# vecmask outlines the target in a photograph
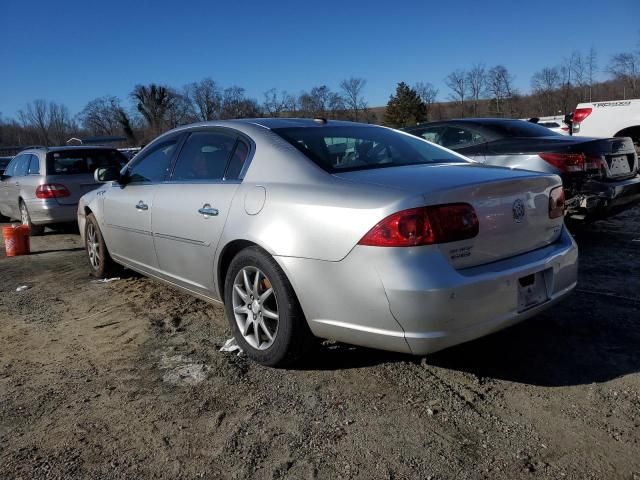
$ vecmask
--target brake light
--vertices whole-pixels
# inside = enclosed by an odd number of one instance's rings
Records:
[[[558,218],[564,215],[565,201],[565,195],[563,187],[559,186],[551,190],[549,198],[549,218],[552,219]]]
[[[581,172],[585,170],[585,157],[584,153],[539,153],[539,155],[542,159],[559,169],[565,172]]]
[[[61,184],[41,184],[36,189],[36,197],[40,199],[56,198],[60,198],[69,197],[71,194],[67,187]]]
[[[580,123],[592,113],[592,108],[588,107],[589,108],[580,108],[576,109],[573,115],[573,119],[572,120],[574,124],[576,123]]]
[[[360,245],[388,247],[402,247],[437,244],[457,241],[475,237],[479,231],[479,223],[475,211],[471,205],[462,203],[415,208],[401,211],[388,216],[372,228],[360,241]]]

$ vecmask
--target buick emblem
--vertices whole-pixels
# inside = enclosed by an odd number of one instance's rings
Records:
[[[516,199],[514,202],[512,207],[513,217],[516,223],[521,223],[525,215],[525,206],[524,202],[520,199]]]

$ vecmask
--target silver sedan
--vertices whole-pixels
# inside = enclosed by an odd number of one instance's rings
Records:
[[[301,357],[316,337],[381,349],[422,355],[483,336],[528,318],[555,304],[575,287],[577,276],[577,247],[563,225],[564,195],[559,176],[478,165],[455,153],[408,134],[382,127],[320,119],[260,119],[200,123],[172,130],[148,145],[120,172],[112,168],[99,168],[94,176],[105,185],[80,198],[78,220],[93,275],[108,276],[122,265],[210,301],[222,301],[235,339],[251,359],[266,365],[286,365]]]

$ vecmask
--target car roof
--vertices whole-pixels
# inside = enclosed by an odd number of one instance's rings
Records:
[[[116,148],[105,146],[79,145],[77,146],[67,146],[45,147],[32,147],[22,150],[18,154],[33,152],[46,152],[44,153],[53,152],[67,151],[78,150],[85,150],[89,149],[94,150],[118,150]]]
[[[460,119],[453,119],[443,120],[428,122],[422,122],[415,126],[406,128],[409,129],[423,126],[443,124],[460,123],[478,124],[487,125],[498,125],[506,123],[518,122],[522,122],[526,120],[506,118],[462,118]]]
[[[306,127],[311,128],[315,127],[336,126],[369,126],[373,127],[374,125],[345,121],[321,119],[321,118],[314,119],[310,118],[249,118],[245,119],[216,120],[194,123],[178,127],[166,133],[172,133],[188,129],[204,127],[228,126],[229,127],[245,125],[258,126],[269,129],[300,127]]]

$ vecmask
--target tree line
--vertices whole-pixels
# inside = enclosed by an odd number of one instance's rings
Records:
[[[437,101],[440,91],[428,82],[419,82],[411,86],[401,81],[385,107],[371,108],[365,98],[366,79],[354,77],[343,80],[336,91],[323,84],[297,94],[273,88],[265,92],[261,101],[248,96],[244,88],[237,86],[224,87],[209,77],[178,88],[158,84],[136,85],[125,100],[109,95],[90,100],[79,114],[73,116],[64,104],[39,100],[31,101],[12,119],[3,120],[0,115],[0,145],[63,145],[70,137],[123,136],[129,146],[145,144],[164,131],[189,123],[220,119],[266,117],[320,117],[383,124],[394,127],[408,126],[422,121],[471,116],[522,118],[563,114],[572,111],[577,103],[624,98],[638,98],[640,94],[640,50],[613,55],[602,72],[609,75],[609,79],[600,82],[597,52],[592,48],[584,53],[575,50],[558,65],[545,67],[534,73],[530,80],[531,91],[524,95],[514,86],[515,76],[503,65],[487,66],[480,63],[452,72],[444,78],[446,101]]]

